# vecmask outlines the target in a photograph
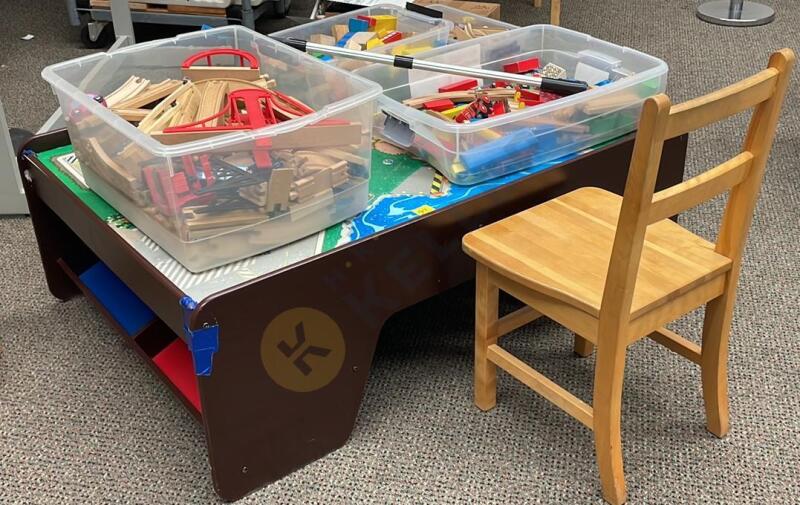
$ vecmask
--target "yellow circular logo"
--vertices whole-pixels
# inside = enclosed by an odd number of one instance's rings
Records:
[[[336,322],[325,313],[312,308],[300,307],[285,311],[272,320],[264,331],[261,342],[261,357],[263,365],[271,379],[284,388],[297,392],[310,392],[326,386],[338,375],[345,358],[345,343],[342,332]]]

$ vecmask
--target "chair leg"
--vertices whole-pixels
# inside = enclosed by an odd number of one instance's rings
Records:
[[[550,23],[555,26],[560,26],[561,0],[551,0],[551,4]]]
[[[593,401],[593,424],[596,453],[604,499],[614,505],[622,505],[626,500],[626,486],[623,465],[621,434],[621,402],[626,354],[626,344],[615,345],[613,339],[603,338],[599,335],[598,340]]]
[[[474,373],[475,389],[474,396],[476,406],[485,411],[492,409],[496,404],[496,365],[487,359],[488,347],[497,343],[497,330],[499,290],[497,286],[491,284],[489,277],[489,269],[484,265],[478,263],[476,272],[475,341],[475,366]]]
[[[574,352],[581,357],[587,357],[591,355],[594,349],[594,344],[590,341],[582,337],[576,333],[574,337]]]
[[[723,437],[729,432],[729,415],[727,373],[728,343],[735,296],[733,289],[729,287],[723,295],[707,303],[703,329],[701,357],[701,369],[704,399],[707,421],[707,429],[719,438]]]

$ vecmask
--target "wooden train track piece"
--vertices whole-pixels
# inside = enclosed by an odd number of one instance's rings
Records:
[[[113,109],[113,112],[121,117],[127,121],[132,122],[139,122],[147,116],[151,111],[150,109],[145,109],[137,108],[135,109]]]
[[[205,84],[197,111],[195,115],[194,121],[198,121],[209,118],[205,123],[209,126],[218,126],[225,120],[221,116],[213,117],[225,107],[228,90],[228,83],[224,81],[211,80]]]
[[[294,177],[294,170],[291,168],[282,168],[280,169],[273,169],[270,178],[267,194],[267,211],[273,213],[289,211],[289,201],[291,188]]]
[[[185,81],[168,96],[161,101],[145,118],[140,121],[138,128],[145,133],[151,133],[153,130],[152,125],[165,111],[174,106],[176,100],[184,93],[190,89],[195,85],[190,81]]]
[[[334,148],[325,148],[320,150],[321,153],[337,159],[342,160],[361,166],[368,166],[369,160],[362,157],[356,155],[348,151],[340,149]]]
[[[202,213],[203,207],[185,207],[182,212],[186,228],[190,233],[194,231],[215,230],[222,228],[235,228],[258,223],[267,219],[266,214],[258,210],[242,209],[218,213]]]
[[[141,91],[131,96],[120,102],[111,108],[130,109],[140,108],[169,96],[173,92],[181,86],[182,81],[173,79],[168,79],[156,84],[151,84]]]
[[[149,80],[136,76],[132,76],[119,87],[104,97],[107,107],[112,109],[116,107],[122,102],[136,95],[141,92],[149,86],[150,82]],[[120,107],[123,108],[139,108],[137,107]]]
[[[448,99],[454,102],[462,102],[473,101],[479,96],[485,95],[492,99],[513,98],[516,90],[505,88],[486,88],[463,91],[451,91],[407,99],[402,102],[405,105],[415,108],[420,108],[427,102],[443,99]]]
[[[176,107],[178,110],[168,125],[173,126],[190,122],[194,120],[201,102],[200,92],[196,88],[192,88],[180,96],[176,102]]]
[[[140,190],[140,184],[137,178],[129,173],[126,169],[107,153],[98,140],[94,138],[89,138],[86,142],[86,146],[89,152],[90,158],[95,162],[90,164],[88,168],[113,185],[116,189],[124,194],[139,206],[144,206],[146,202]]]
[[[357,144],[361,143],[361,123],[352,123],[344,125],[315,125],[303,127],[271,138],[272,144],[272,149],[305,149],[323,147],[336,147]],[[230,132],[230,130],[223,131],[207,131],[166,133],[162,131],[150,131],[151,136],[165,145],[172,145],[199,140]]]

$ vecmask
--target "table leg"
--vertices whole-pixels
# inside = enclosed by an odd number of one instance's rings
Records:
[[[43,202],[35,190],[33,181],[23,168],[21,175],[30,215],[36,237],[46,281],[50,291],[57,299],[66,300],[80,293],[79,289],[71,280],[57,262],[59,258],[80,255],[91,255],[87,248],[57,215],[54,211]]]
[[[351,309],[345,293],[336,294],[322,281],[315,285],[308,276],[302,282],[295,276],[287,282],[279,277],[245,293],[233,292],[228,299],[201,309],[197,317],[218,327],[219,349],[214,355],[210,375],[198,378],[214,486],[222,499],[235,500],[255,489],[272,482],[343,446],[353,430],[384,316],[383,310],[363,318]]]

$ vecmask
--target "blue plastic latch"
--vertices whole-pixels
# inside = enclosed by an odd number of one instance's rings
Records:
[[[194,364],[195,374],[199,376],[210,376],[212,371],[213,354],[218,351],[219,344],[218,333],[218,325],[205,326],[197,330],[191,330],[189,327],[189,318],[191,314],[197,307],[197,303],[189,296],[185,296],[181,298],[180,303],[183,310],[183,322],[184,332],[189,341],[189,349],[192,355]]]
[[[32,149],[28,148],[26,148],[20,153],[24,156],[33,157],[35,157],[35,153]]]

